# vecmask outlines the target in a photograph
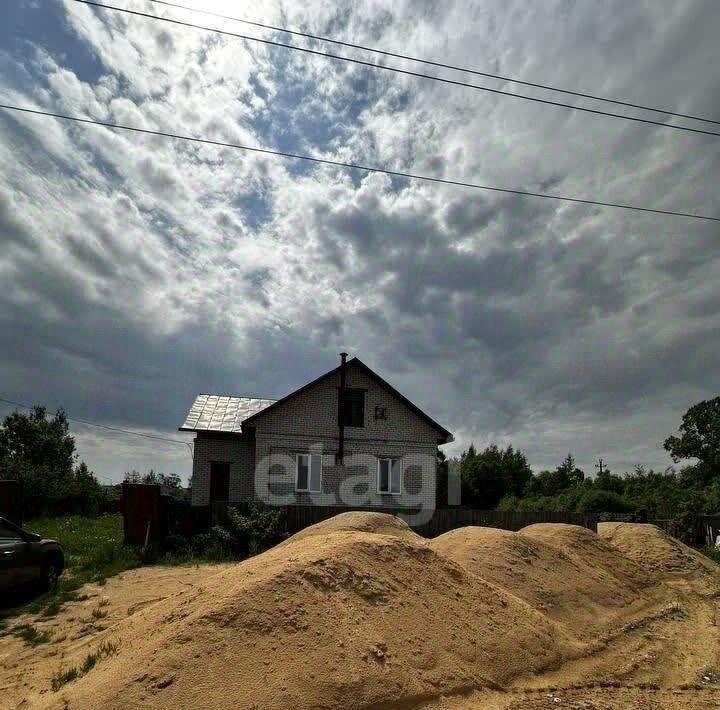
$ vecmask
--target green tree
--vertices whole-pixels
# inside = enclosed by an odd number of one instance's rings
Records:
[[[448,507],[448,485],[449,463],[444,453],[438,447],[436,455],[436,508],[444,508]]]
[[[65,475],[72,471],[75,459],[75,442],[69,431],[69,424],[63,409],[58,409],[54,417],[48,418],[46,408],[41,406],[36,406],[27,414],[16,411],[6,417],[0,430],[0,458],[6,466],[14,467],[15,465],[45,467],[59,475]]]
[[[532,475],[525,454],[509,445],[504,451],[493,444],[478,454],[472,444],[462,455],[460,465],[462,488],[462,501],[464,505],[484,509],[494,509],[505,495],[521,495]]]
[[[683,417],[679,430],[680,436],[670,436],[664,441],[664,446],[676,463],[684,459],[697,459],[715,475],[720,474],[720,397],[695,404],[689,408]]]
[[[25,514],[29,516],[45,513],[73,513],[94,514],[102,509],[104,494],[94,475],[83,462],[77,463],[74,438],[70,434],[68,420],[63,410],[59,409],[54,416],[48,417],[46,407],[36,406],[28,413],[13,412],[5,418],[0,429],[0,469],[5,477],[21,481]]]
[[[554,470],[545,470],[534,476],[529,482],[524,492],[527,495],[553,496],[567,489],[577,485],[583,482],[585,475],[581,469],[577,468],[575,460],[571,453],[568,454],[559,466]]]
[[[182,482],[179,475],[172,473],[168,474],[161,472],[155,472],[152,468],[148,473],[143,474],[134,469],[124,474],[124,481],[127,483],[160,485],[163,495],[169,495],[181,499],[185,497],[185,491],[182,486]]]

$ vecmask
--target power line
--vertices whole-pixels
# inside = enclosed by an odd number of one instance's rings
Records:
[[[79,3],[136,16],[220,34],[277,47],[288,49],[343,62],[351,63],[400,74],[473,89],[587,113],[632,121],[655,126],[717,137],[720,137],[720,132],[671,124],[662,121],[637,117],[555,101],[488,87],[457,80],[445,78],[344,56],[281,42],[228,31],[189,22],[106,4],[92,0],[73,0]]]
[[[627,107],[664,114],[670,116],[720,125],[720,120],[716,120],[644,105],[607,97],[565,89],[555,86],[534,82],[445,63],[352,43],[318,35],[218,13],[164,0],[148,0],[153,3],[215,17],[261,28],[345,47],[364,51],[380,55],[414,62],[430,66],[452,70],[551,91],[568,95],[595,100]]]
[[[83,419],[67,416],[65,417],[70,421],[108,430],[113,432],[127,434],[145,438],[163,441],[190,446],[189,442],[156,435],[149,434],[125,429]],[[0,402],[24,409],[31,410],[35,407],[24,404],[3,398],[0,398]]]
[[[720,222],[720,218],[701,214],[657,209],[628,204],[564,196],[486,185],[386,169],[304,155],[258,147],[154,130],[29,108],[0,103],[0,108],[64,120],[145,134],[239,150],[339,167],[371,173],[378,173],[396,177],[515,195],[548,199],[559,201],[666,215],[716,222]]]

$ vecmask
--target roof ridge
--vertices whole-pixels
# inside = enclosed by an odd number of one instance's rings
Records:
[[[273,398],[256,395],[232,395],[215,393],[205,392],[199,392],[194,396],[228,397],[236,399],[259,399],[267,401],[278,401]]]

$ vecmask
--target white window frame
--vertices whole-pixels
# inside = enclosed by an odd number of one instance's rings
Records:
[[[381,495],[387,495],[398,496],[402,495],[404,471],[401,463],[402,459],[399,457],[378,457],[377,462],[377,493]],[[384,460],[389,462],[388,477],[388,490],[381,490],[380,486],[381,478],[381,464]],[[392,491],[392,470],[393,462],[398,462],[400,468],[399,491]]]
[[[313,454],[310,452],[303,452],[295,454],[295,491],[301,493],[320,493],[322,490],[323,458],[321,454]],[[307,457],[307,465],[308,469],[307,480],[307,488],[299,488],[299,471],[300,457]],[[315,455],[320,461],[320,477],[317,489],[312,489],[310,488],[312,477],[312,459]]]

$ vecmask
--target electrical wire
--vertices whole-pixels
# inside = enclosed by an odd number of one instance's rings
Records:
[[[569,95],[657,113],[661,113],[669,116],[688,119],[720,125],[720,121],[690,114],[686,114],[618,99],[566,89],[551,85],[534,82],[427,59],[344,41],[300,31],[210,11],[166,0],[147,0],[155,4],[175,8],[228,20],[260,28],[367,52],[427,65],[499,80]]]
[[[161,436],[125,429],[75,417],[65,416],[70,421],[111,431],[145,438],[190,446],[189,442]],[[2,398],[0,398],[0,402],[24,409],[29,410],[35,409],[29,405]]]
[[[344,56],[281,42],[228,31],[184,21],[120,7],[91,0],[73,0],[78,3],[154,20],[192,28],[301,52],[330,59],[364,66],[400,74],[473,89],[510,97],[597,115],[637,122],[654,126],[716,137],[720,137],[720,132],[672,124],[652,119],[637,117],[550,100],[474,84],[467,82],[445,78]]]
[[[180,134],[148,129],[35,109],[0,103],[0,108],[13,111],[87,124],[186,141],[245,151],[361,171],[369,173],[385,174],[389,176],[501,193],[588,205],[635,211],[716,222],[720,222],[720,217],[684,212],[658,209],[629,204],[557,195],[467,182],[393,170],[281,151],[215,140]]]

